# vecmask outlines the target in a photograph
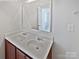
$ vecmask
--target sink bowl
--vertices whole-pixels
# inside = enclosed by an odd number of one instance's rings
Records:
[[[36,56],[38,57],[36,58],[41,58],[39,57],[43,58],[44,57],[46,52],[47,52],[47,48],[49,47],[49,44],[46,44],[42,42],[42,43],[38,41],[34,40],[31,40],[24,44],[26,46],[23,46],[28,48],[26,50],[30,51],[30,52]]]
[[[36,41],[32,40],[30,41],[25,45],[28,47],[28,48],[38,52],[39,51],[41,51],[41,48],[45,47],[43,45],[39,45],[41,44]]]
[[[31,36],[29,37],[34,36],[35,36],[35,34],[28,32],[24,32],[20,33],[21,36],[26,37]]]

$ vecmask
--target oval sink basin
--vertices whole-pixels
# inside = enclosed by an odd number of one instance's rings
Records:
[[[41,55],[41,58],[45,56],[44,55],[46,52],[48,47],[46,46],[49,46],[44,44],[46,43],[40,43],[39,41],[32,40],[28,41],[26,44],[25,42],[25,46],[23,46],[28,48],[26,50],[30,51],[30,52],[39,58],[40,58]],[[46,50],[45,51],[45,49],[46,49]]]
[[[26,44],[28,48],[33,50],[40,51],[41,51],[41,49],[45,46],[41,45],[42,44],[36,41],[32,40],[27,43]]]

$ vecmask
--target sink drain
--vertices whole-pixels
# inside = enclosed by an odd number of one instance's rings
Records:
[[[38,38],[37,39],[37,40],[42,41],[44,39]]]
[[[39,47],[36,47],[37,50],[39,50]]]
[[[27,35],[27,33],[22,33],[23,35]]]

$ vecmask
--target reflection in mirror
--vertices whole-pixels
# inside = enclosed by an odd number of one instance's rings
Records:
[[[46,7],[39,7],[38,10],[38,17],[37,21],[38,19],[37,24],[38,30],[49,32],[50,32],[50,27],[51,23],[50,25],[51,21],[50,16],[50,8],[45,6]]]
[[[28,0],[30,1],[25,1],[23,4],[23,29],[29,30],[30,29],[34,29],[47,32],[51,32],[51,0]]]

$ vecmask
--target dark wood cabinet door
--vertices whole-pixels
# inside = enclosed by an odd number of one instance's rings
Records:
[[[5,53],[6,51],[5,55],[6,53],[6,58],[4,59],[15,59],[15,47],[10,43],[6,40],[5,43]]]
[[[22,52],[18,49],[16,49],[16,59],[33,59],[29,57]]]
[[[18,49],[16,49],[16,59],[25,59],[25,55]]]

